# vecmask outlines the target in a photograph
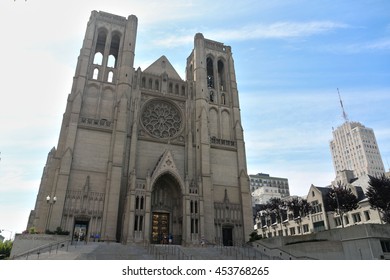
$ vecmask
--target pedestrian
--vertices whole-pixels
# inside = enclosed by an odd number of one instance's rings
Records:
[[[173,236],[170,232],[169,237],[169,244],[172,244],[173,242]]]

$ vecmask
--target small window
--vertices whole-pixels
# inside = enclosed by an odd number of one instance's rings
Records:
[[[134,226],[134,231],[138,231],[138,217],[139,216],[135,215]]]
[[[173,93],[173,84],[171,83],[169,83],[168,91],[169,93]]]
[[[335,217],[334,220],[336,227],[338,227],[342,225],[341,220],[341,218],[339,217]]]
[[[114,82],[113,81],[113,73],[111,70],[108,74],[107,82],[108,81],[110,83]]]
[[[222,105],[226,105],[226,97],[224,93],[222,93],[221,98],[221,103]]]
[[[140,200],[140,209],[143,210],[144,206],[144,197],[142,196]]]
[[[198,219],[191,219],[191,233],[195,233],[195,234],[199,232],[199,230]]]
[[[367,211],[364,211],[365,220],[368,221],[372,218],[370,218],[370,213],[367,209]]]
[[[139,216],[139,228],[138,226],[140,232],[141,230],[142,232],[143,226],[143,216]]]
[[[360,213],[354,213],[356,214],[352,214],[353,222],[356,223],[361,222],[361,220]]]
[[[99,69],[97,68],[95,68],[93,72],[93,76],[92,79],[97,80],[99,75]]]

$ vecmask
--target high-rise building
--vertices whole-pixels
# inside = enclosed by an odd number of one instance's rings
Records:
[[[262,204],[266,203],[269,199],[273,197],[282,198],[290,196],[288,178],[272,177],[268,174],[263,173],[259,173],[254,175],[249,175],[250,179],[250,185],[252,196],[252,205],[258,204]]]
[[[373,129],[365,127],[365,126],[358,122],[351,122],[346,120],[342,125],[333,131],[333,138],[330,142],[330,147],[332,155],[333,163],[336,174],[336,181],[343,181],[341,178],[343,171],[352,171],[355,177],[360,177],[365,175],[380,176],[385,173],[384,167]]]
[[[199,33],[194,36],[194,48],[187,59],[186,80],[182,79],[166,57],[162,56],[144,70],[133,68],[137,31],[137,19],[133,14],[127,18],[103,12],[93,11],[88,23],[85,36],[78,60],[71,92],[68,98],[57,147],[50,151],[43,173],[35,207],[30,216],[28,227],[34,226],[38,231],[54,230],[58,227],[79,236],[92,236],[106,241],[164,243],[170,235],[176,244],[194,244],[202,241],[226,245],[239,244],[248,240],[253,227],[249,184],[237,86],[231,47],[205,38]]]

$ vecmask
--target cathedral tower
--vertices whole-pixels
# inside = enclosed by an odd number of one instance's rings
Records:
[[[90,18],[63,120],[57,149],[51,150],[44,170],[35,208],[31,213],[28,227],[35,226],[39,231],[54,230],[58,227],[71,232],[76,236],[94,236],[106,241],[164,243],[172,236],[174,243],[188,245],[206,242],[228,245],[240,244],[248,239],[252,229],[252,213],[238,94],[231,48],[221,43],[205,39],[202,34],[195,34],[194,48],[187,60],[186,81],[181,78],[166,57],[162,56],[144,70],[133,68],[137,26],[137,18],[132,15],[126,18],[102,12],[93,11]]]

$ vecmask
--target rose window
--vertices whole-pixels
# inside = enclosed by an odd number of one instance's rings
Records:
[[[179,133],[181,126],[181,115],[179,111],[175,106],[170,103],[161,101],[152,101],[147,103],[142,113],[141,117],[141,121],[146,130],[152,135],[159,138],[170,138],[175,136]]]

